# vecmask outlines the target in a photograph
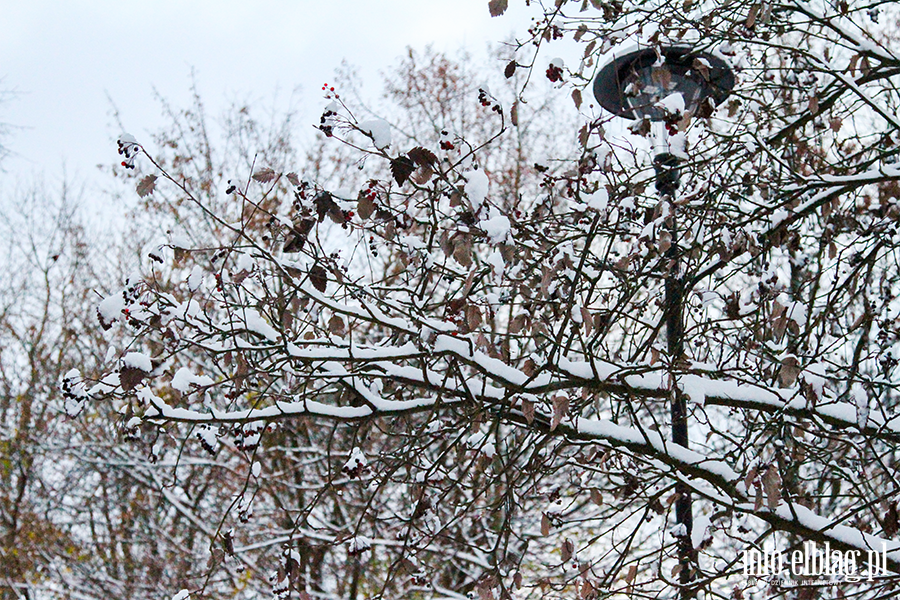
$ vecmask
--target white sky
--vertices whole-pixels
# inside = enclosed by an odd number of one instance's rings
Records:
[[[453,52],[462,47],[481,53],[488,42],[507,40],[513,32],[524,32],[537,7],[524,8],[524,2],[512,0],[507,15],[491,19],[486,0],[239,0],[128,0],[0,0],[0,78],[0,90],[13,90],[18,94],[0,107],[0,120],[18,128],[4,141],[13,154],[2,165],[5,180],[40,174],[58,182],[64,172],[88,183],[97,179],[97,164],[117,161],[115,140],[119,132],[111,117],[112,101],[118,107],[126,128],[137,137],[162,125],[159,105],[153,98],[154,87],[177,108],[188,106],[191,68],[195,70],[202,97],[212,116],[233,99],[260,100],[270,106],[275,92],[285,104],[292,98],[300,112],[297,127],[309,126],[321,111],[321,84],[332,81],[343,58],[367,75],[367,92],[376,95],[377,73],[395,63],[408,45],[420,50],[432,42],[437,50]]]

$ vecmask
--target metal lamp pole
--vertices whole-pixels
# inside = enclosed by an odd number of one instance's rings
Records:
[[[637,49],[615,58],[602,69],[594,83],[594,94],[601,106],[617,115],[633,119],[646,118],[655,121],[665,120],[666,114],[658,102],[671,94],[680,93],[684,99],[685,111],[696,115],[702,103],[711,100],[718,104],[729,94],[734,85],[734,76],[727,64],[719,58],[681,46]],[[667,201],[672,208],[666,223],[672,241],[665,253],[666,262],[664,314],[670,370],[674,373],[684,352],[684,325],[683,320],[684,288],[678,242],[678,224],[674,198],[680,183],[680,159],[669,151],[665,149],[653,158],[656,175],[655,186],[662,200]],[[679,566],[680,599],[687,600],[695,597],[695,591],[690,585],[693,578],[693,564],[696,559],[692,541],[692,500],[689,486],[678,480],[675,488],[678,495],[675,505],[676,523],[680,531],[676,546]],[[689,447],[688,416],[685,396],[674,382],[670,401],[672,442],[685,448]]]
[[[664,315],[670,368],[674,371],[684,352],[684,325],[683,318],[684,282],[681,272],[677,215],[675,211],[674,197],[680,183],[680,158],[670,153],[660,153],[653,159],[656,173],[656,188],[662,199],[668,202],[673,209],[667,219],[671,242],[665,254],[667,261],[665,282]],[[675,503],[676,523],[681,529],[678,540],[679,581],[682,586],[681,598],[691,598],[695,595],[688,587],[692,578],[691,565],[695,557],[692,540],[692,498],[690,488],[679,480],[675,488],[677,499]],[[685,448],[689,447],[687,408],[685,395],[673,381],[671,401],[671,438],[673,443]]]

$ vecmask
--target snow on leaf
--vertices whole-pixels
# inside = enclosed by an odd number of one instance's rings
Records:
[[[186,600],[191,594],[188,590],[184,589],[182,589],[174,596],[173,596],[172,600]]]
[[[359,129],[371,137],[374,145],[378,150],[383,150],[390,146],[392,139],[390,125],[384,119],[372,119],[359,124]]]
[[[171,384],[172,388],[185,394],[189,392],[195,386],[199,386],[204,387],[213,385],[213,380],[207,376],[200,376],[193,373],[186,367],[181,367],[175,374],[172,379]]]
[[[97,314],[99,322],[104,330],[109,330],[112,326],[121,316],[123,311],[126,307],[125,300],[122,291],[111,295],[102,300],[97,307]]]
[[[79,414],[83,408],[88,396],[81,374],[77,369],[70,369],[63,377],[60,383],[60,388],[63,394],[64,399],[64,408],[67,415],[73,418]]]
[[[259,170],[254,173],[251,177],[256,181],[264,184],[270,182],[276,178],[276,172],[272,169],[267,167]]]
[[[349,540],[348,547],[348,553],[352,556],[357,556],[371,549],[372,543],[370,539],[364,536],[354,536]]]
[[[137,185],[136,190],[138,195],[142,198],[152,194],[156,186],[157,176],[154,174],[149,174],[141,179]]]
[[[696,549],[700,548],[703,543],[710,537],[708,533],[711,523],[709,516],[705,515],[700,515],[694,518],[693,525],[691,533],[692,547]]]
[[[864,387],[859,383],[854,383],[851,389],[851,396],[856,409],[857,423],[861,431],[868,425],[870,411],[869,406],[869,400],[868,395]]]
[[[277,342],[279,338],[279,334],[262,316],[259,312],[254,309],[244,309],[243,319],[247,330],[257,334],[271,342]]]
[[[148,372],[153,370],[152,362],[149,356],[138,352],[129,352],[124,355],[121,360],[123,365],[128,367],[135,368]]]
[[[485,232],[493,245],[508,243],[511,241],[511,224],[509,219],[503,215],[498,215],[481,222],[480,226]]]
[[[483,170],[476,169],[463,174],[467,180],[465,187],[465,192],[476,211],[483,203],[488,194],[489,184],[488,179]]]

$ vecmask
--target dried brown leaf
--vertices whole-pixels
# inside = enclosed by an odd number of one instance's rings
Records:
[[[300,182],[299,178],[297,174],[293,172],[289,172],[286,176],[290,183],[295,186],[295,187],[300,186]]]
[[[553,411],[550,430],[553,431],[558,427],[564,417],[568,414],[569,406],[569,397],[566,395],[558,395],[552,399]]]
[[[432,166],[438,163],[438,158],[433,152],[421,146],[417,146],[410,150],[407,155],[416,165],[423,166]]]
[[[346,329],[345,324],[342,318],[338,315],[333,315],[328,323],[328,328],[329,332],[339,336],[344,336]]]
[[[319,194],[314,198],[313,203],[316,209],[318,220],[321,224],[327,214],[334,222],[343,222],[343,217],[339,207],[329,192],[325,191]],[[334,218],[340,215],[339,220]]]
[[[328,279],[326,270],[321,265],[314,265],[309,272],[309,279],[312,284],[319,292],[324,293],[327,286]]]
[[[259,170],[252,175],[252,178],[256,181],[264,184],[270,182],[275,179],[276,175],[275,171],[272,169],[267,167]]]
[[[577,89],[573,89],[571,96],[576,107],[576,109],[580,109],[582,102],[582,95],[581,90],[576,88]]]
[[[127,366],[123,366],[120,370],[119,377],[121,388],[126,392],[134,389],[148,376],[147,372],[139,368]]]
[[[762,477],[762,483],[765,493],[767,506],[770,510],[774,510],[781,501],[781,491],[782,479],[777,469],[774,465],[770,465]]]
[[[528,424],[533,424],[535,417],[535,405],[533,401],[526,399],[522,399],[522,411]]]
[[[709,81],[710,75],[709,68],[705,60],[698,58],[694,58],[692,62],[692,69],[698,72],[705,81]]]
[[[586,123],[585,125],[580,128],[578,134],[578,139],[581,146],[585,148],[587,147],[590,136],[590,129]]]
[[[755,25],[757,17],[761,8],[761,4],[753,4],[750,9],[748,16],[745,22],[745,26],[749,29],[753,29]]]
[[[516,334],[520,332],[524,328],[526,321],[527,317],[524,313],[518,315],[512,319],[509,323],[508,330],[510,334]]]
[[[423,165],[412,174],[411,179],[416,185],[424,185],[429,182],[434,174],[434,169],[429,165]]]
[[[518,66],[518,63],[514,60],[510,60],[507,64],[504,70],[504,74],[507,79],[513,77]]]
[[[756,479],[758,472],[757,467],[753,466],[748,472],[744,479],[744,484],[746,489],[749,490],[753,483]]]
[[[470,330],[476,330],[482,321],[482,313],[479,307],[473,304],[469,304],[466,309],[466,321]]]
[[[625,581],[629,586],[635,581],[638,569],[637,564],[632,564],[629,568],[625,578]]]
[[[152,194],[156,186],[157,176],[153,174],[149,174],[140,180],[136,188],[138,195],[142,198]]]
[[[801,370],[799,362],[797,358],[793,356],[788,356],[782,360],[779,372],[779,383],[782,388],[786,388],[794,386],[796,383]]]
[[[549,535],[551,526],[550,519],[546,513],[543,513],[541,520],[541,532],[543,536]]]
[[[562,544],[560,549],[562,562],[568,562],[572,557],[574,553],[574,544],[571,540],[567,538]]]
[[[374,213],[376,208],[374,200],[364,194],[358,201],[357,208],[357,213],[361,220],[368,220]]]
[[[304,218],[295,222],[294,226],[287,234],[285,238],[285,243],[283,248],[283,252],[288,253],[295,253],[301,251],[307,240],[310,232],[315,224],[314,218]]]
[[[402,186],[408,179],[415,169],[415,164],[411,159],[406,156],[399,156],[399,157],[392,159],[390,163],[390,168],[392,175],[397,183]]]
[[[488,6],[491,17],[496,17],[501,15],[507,10],[508,6],[508,0],[491,0],[488,2]]]
[[[462,239],[458,240],[454,246],[453,256],[462,266],[467,268],[472,265],[472,241],[470,236],[462,236]]]
[[[893,500],[890,504],[885,515],[883,525],[883,530],[886,537],[891,538],[900,530],[900,513],[898,513],[897,502]]]
[[[585,336],[590,336],[593,328],[593,317],[590,312],[586,307],[581,307],[580,309],[584,331]]]

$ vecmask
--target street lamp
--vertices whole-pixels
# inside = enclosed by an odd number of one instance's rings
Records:
[[[594,95],[601,106],[616,115],[632,119],[648,119],[654,122],[667,121],[673,117],[671,107],[676,106],[686,114],[697,116],[710,116],[712,105],[720,103],[728,96],[735,82],[733,73],[726,63],[718,57],[683,46],[638,49],[616,57],[601,70],[594,82]],[[684,348],[683,302],[685,289],[680,267],[675,204],[671,201],[679,186],[679,158],[668,151],[665,128],[659,133],[662,150],[654,158],[657,192],[670,203],[671,212],[667,220],[672,241],[666,252],[668,266],[665,283],[665,316],[667,347],[670,365],[674,365],[682,356]],[[676,485],[676,523],[680,530],[678,542],[679,574],[682,600],[696,595],[690,587],[693,552],[692,537],[692,502],[689,488],[679,481]],[[671,402],[672,442],[685,448],[689,446],[686,397],[674,384]]]

